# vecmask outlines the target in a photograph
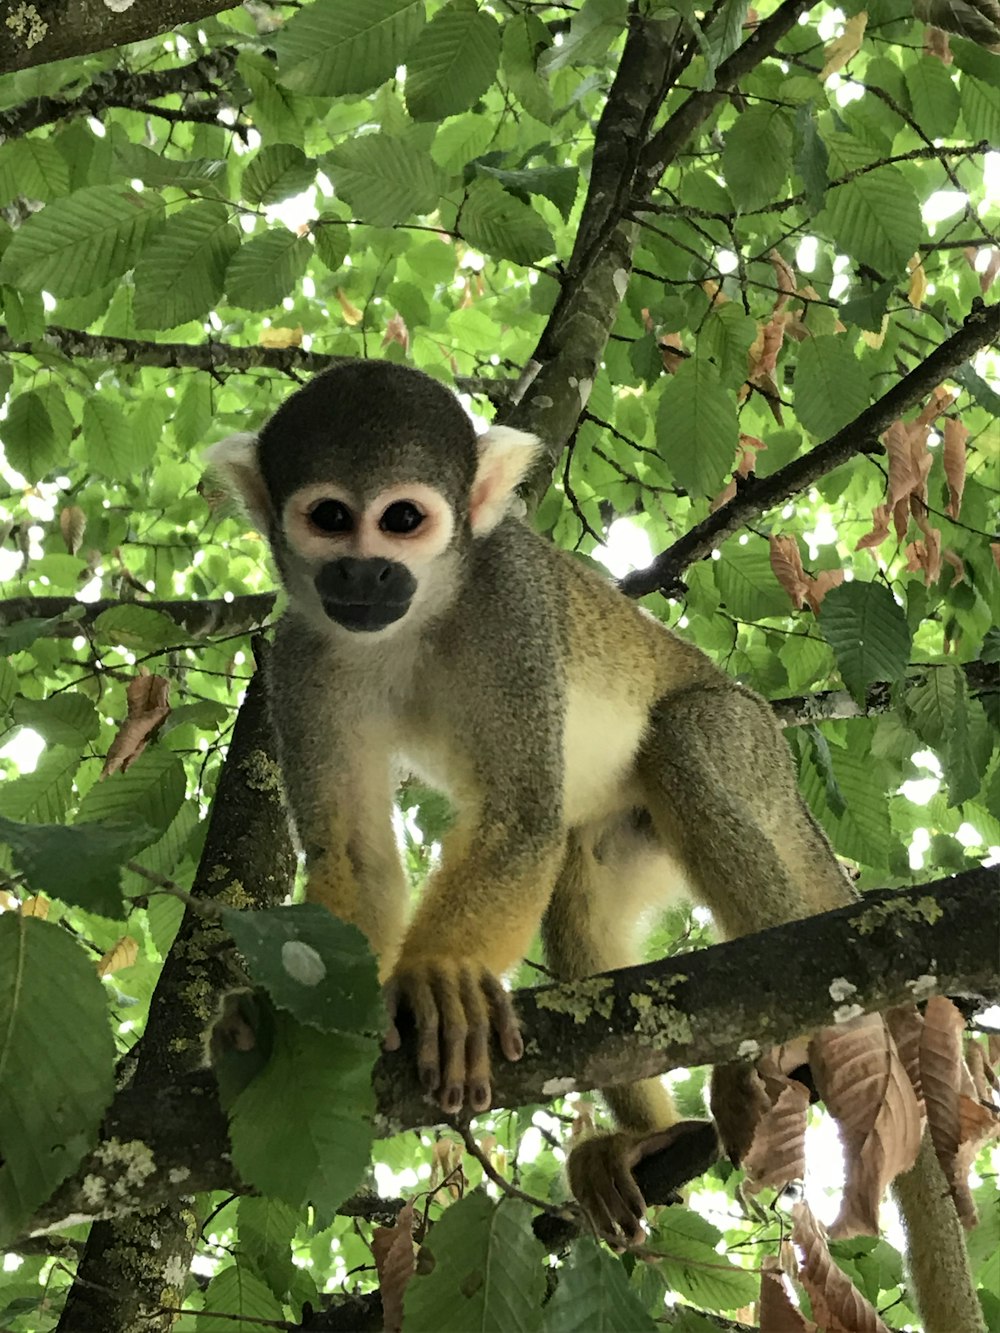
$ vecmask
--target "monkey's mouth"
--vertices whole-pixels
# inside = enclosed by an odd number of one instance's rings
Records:
[[[342,627],[351,631],[364,632],[374,632],[383,629],[402,618],[409,608],[411,602],[346,603],[323,599],[323,608],[327,616]]]

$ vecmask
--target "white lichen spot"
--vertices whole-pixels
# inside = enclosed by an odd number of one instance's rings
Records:
[[[838,1003],[842,1003],[848,1000],[857,993],[857,988],[854,984],[849,982],[846,978],[840,977],[832,979],[829,988],[829,993],[832,999]]]
[[[125,13],[135,2],[135,0],[104,0],[105,6],[114,13]]]
[[[833,1012],[834,1024],[845,1024],[863,1016],[865,1012],[862,1006],[855,1004],[844,1004],[837,1007]]]
[[[619,267],[614,273],[612,279],[615,290],[618,297],[619,301],[623,300],[628,286],[628,274],[624,268]]]
[[[103,1177],[92,1174],[84,1175],[81,1185],[81,1193],[86,1203],[92,1208],[102,1207],[106,1198],[106,1183]]]
[[[593,378],[585,377],[579,381],[577,388],[580,396],[580,402],[581,410],[586,407],[588,401],[593,387]]]
[[[938,991],[938,981],[936,975],[930,974],[923,974],[905,983],[910,991],[914,1002],[919,1002],[925,1000]]]
[[[113,1193],[119,1197],[124,1197],[133,1190],[140,1188],[148,1177],[155,1173],[156,1167],[152,1152],[146,1143],[138,1139],[122,1143],[115,1137],[96,1148],[95,1155],[98,1161],[117,1177],[111,1187]]]
[[[293,980],[305,986],[314,987],[324,981],[327,975],[327,968],[322,958],[315,948],[299,940],[289,940],[282,945],[281,958],[284,969]]]
[[[184,1166],[179,1166],[171,1169],[168,1173],[168,1179],[171,1184],[178,1185],[182,1184],[190,1175],[190,1171],[188,1167]]]
[[[173,1255],[168,1260],[163,1269],[163,1279],[166,1286],[182,1289],[186,1281],[188,1272],[187,1267],[179,1256]]]
[[[532,405],[542,410],[549,409],[553,407],[553,400],[550,395],[537,394],[532,397]]]
[[[759,1044],[756,1040],[750,1039],[746,1039],[740,1043],[736,1054],[738,1059],[749,1060],[755,1060],[759,1058],[761,1053],[761,1049]]]
[[[23,41],[26,49],[30,49],[42,41],[48,31],[48,24],[42,17],[34,4],[20,3],[15,6],[5,21],[5,25],[19,38]]]
[[[566,1095],[576,1089],[576,1078],[566,1076],[553,1078],[543,1082],[542,1095],[547,1098],[553,1098]]]

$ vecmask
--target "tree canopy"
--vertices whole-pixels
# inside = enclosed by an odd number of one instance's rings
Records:
[[[877,1201],[897,1171],[904,1214],[948,1212],[937,1261],[963,1300],[967,1330],[1000,1328],[997,1067],[1000,914],[990,858],[1000,857],[1000,420],[996,344],[1000,335],[1000,14],[993,0],[854,0],[850,3],[657,0],[298,0],[0,3],[0,1166],[0,1327],[19,1333],[170,1329],[621,1330],[943,1330],[903,1265],[899,1224]],[[865,892],[860,907],[715,948],[705,913],[678,908],[655,927],[646,969],[525,997],[528,1059],[499,1073],[496,1109],[467,1125],[444,1124],[416,1088],[411,1055],[378,1058],[382,1016],[374,965],[357,932],[304,902],[282,906],[297,877],[256,665],[280,601],[263,538],[237,514],[200,455],[229,432],[256,429],[299,382],[345,355],[412,364],[454,387],[472,414],[539,434],[546,460],[524,489],[529,520],[770,700],[786,729],[804,797]],[[704,1117],[707,1063],[758,1057],[771,1112],[742,1170],[707,1159],[683,1206],[653,1208],[648,1245],[622,1257],[595,1243],[565,1209],[564,1153],[603,1113],[590,1088],[667,1071],[683,1115]],[[400,793],[398,835],[416,888],[448,815],[439,795],[408,782]],[[913,1081],[893,1090],[885,1064],[846,1079],[846,1048],[866,1012],[892,1007],[892,1042]],[[848,1183],[828,1174],[834,1123],[810,1103],[804,1061],[843,1137]],[[925,1113],[935,1200],[907,1178]],[[650,1162],[646,1199],[664,1204],[680,1181],[658,1179]],[[770,1049],[822,1028],[797,1061]],[[536,946],[514,982],[545,984]],[[650,1021],[625,1022],[638,994]]]

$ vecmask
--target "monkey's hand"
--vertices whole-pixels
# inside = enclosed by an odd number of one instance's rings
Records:
[[[712,1122],[703,1120],[680,1121],[664,1130],[647,1134],[621,1131],[584,1140],[571,1150],[567,1168],[571,1190],[599,1234],[616,1246],[638,1244],[644,1237],[642,1224],[647,1208],[643,1188],[656,1203],[679,1202],[677,1191],[680,1186],[707,1170],[718,1157],[718,1140]],[[658,1155],[659,1159],[655,1164],[646,1160]]]
[[[401,1005],[410,1009],[416,1022],[418,1070],[423,1088],[435,1094],[444,1112],[457,1113],[466,1101],[475,1113],[487,1109],[491,1103],[490,1032],[495,1032],[505,1058],[516,1062],[523,1055],[523,1042],[511,999],[499,980],[480,963],[440,958],[403,958],[396,966],[384,992],[391,1025],[384,1042],[385,1050],[398,1050],[401,1040],[395,1021]]]

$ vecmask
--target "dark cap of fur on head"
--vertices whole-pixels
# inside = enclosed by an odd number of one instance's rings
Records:
[[[259,466],[271,494],[285,496],[305,485],[330,480],[349,487],[379,490],[383,484],[407,480],[427,482],[456,497],[469,491],[476,469],[476,435],[471,421],[452,391],[419,370],[384,361],[347,359],[312,379],[283,403],[260,432],[258,450]]]

